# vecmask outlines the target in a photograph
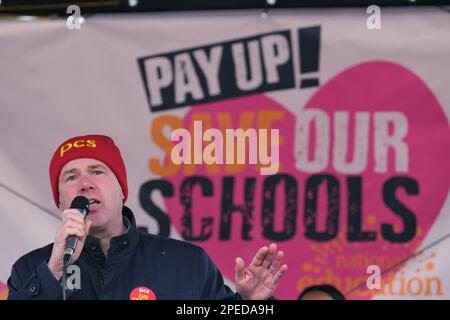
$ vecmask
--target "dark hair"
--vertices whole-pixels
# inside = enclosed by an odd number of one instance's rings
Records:
[[[320,291],[325,293],[329,295],[335,300],[346,300],[345,295],[342,293],[336,288],[335,287],[328,284],[323,284],[321,285],[313,285],[306,288],[301,293],[298,298],[298,300],[299,300],[308,293],[314,291]]]

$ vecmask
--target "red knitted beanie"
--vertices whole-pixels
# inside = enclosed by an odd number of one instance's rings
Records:
[[[124,202],[126,201],[128,194],[126,171],[124,163],[119,150],[111,138],[103,135],[86,135],[84,136],[80,136],[69,139],[62,143],[55,152],[50,163],[49,171],[50,175],[50,180],[54,198],[57,207],[59,207],[59,199],[58,184],[60,172],[64,165],[68,163],[69,161],[80,158],[92,158],[103,162],[110,168],[115,175],[121,185],[124,196]]]

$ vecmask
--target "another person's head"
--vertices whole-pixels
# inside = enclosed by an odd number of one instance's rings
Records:
[[[330,285],[326,284],[320,285],[313,285],[304,289],[299,296],[297,300],[345,300],[345,296],[336,288]]]
[[[111,228],[122,224],[122,207],[128,196],[128,190],[125,166],[119,150],[111,138],[101,135],[88,135],[71,138],[62,143],[55,152],[51,161],[49,170],[52,190],[55,203],[60,210],[69,209],[73,199],[79,195],[87,197],[90,201],[90,212],[87,218],[92,221],[91,230],[95,233],[107,232]]]

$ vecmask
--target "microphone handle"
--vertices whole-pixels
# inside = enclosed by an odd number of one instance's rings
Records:
[[[72,235],[68,237],[66,241],[66,246],[64,251],[64,255],[68,254],[71,256],[72,256],[74,252],[78,241],[78,237],[73,235]]]
[[[64,252],[63,265],[63,269],[67,271],[67,269],[71,263],[72,255],[74,254],[78,240],[78,236],[72,235],[67,238]],[[86,210],[80,209],[78,209],[83,216],[85,219],[87,214]]]

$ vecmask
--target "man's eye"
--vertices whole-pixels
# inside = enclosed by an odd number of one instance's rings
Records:
[[[95,175],[99,175],[103,173],[104,172],[100,171],[97,170],[95,171],[94,172]]]
[[[71,181],[75,180],[75,175],[70,175],[72,176],[68,176],[66,180],[67,181]]]

